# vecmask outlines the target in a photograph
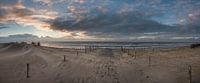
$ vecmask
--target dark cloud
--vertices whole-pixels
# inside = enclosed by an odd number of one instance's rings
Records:
[[[31,34],[17,34],[15,35],[10,35],[7,37],[12,38],[37,38],[39,37]]]
[[[1,23],[0,24],[0,29],[7,28],[8,28],[5,24]]]
[[[8,5],[6,4],[12,5],[18,2],[18,0],[0,0],[0,5],[6,5],[4,4]]]
[[[56,19],[50,22],[51,26],[52,29],[57,30],[77,31],[83,31],[87,32],[87,34],[91,35],[95,35],[106,34],[106,35],[110,34],[117,35],[115,34],[125,35],[129,35],[137,33],[141,33],[158,32],[174,32],[178,31],[178,28],[173,26],[164,25],[152,20],[151,20],[143,15],[143,14],[136,12],[128,12],[130,13],[122,14],[115,14],[109,15],[111,14],[105,14],[99,15],[95,17],[86,18],[80,21],[72,20],[66,20],[62,19],[62,17]]]
[[[0,29],[6,28],[8,27],[2,26],[0,26]]]

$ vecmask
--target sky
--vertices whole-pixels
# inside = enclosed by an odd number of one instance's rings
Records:
[[[17,40],[17,38],[25,37],[51,38],[57,40],[96,40],[94,41],[103,40],[114,40],[125,41],[127,40],[132,41],[136,40],[147,41],[154,40],[161,41],[172,40],[176,41],[195,40],[200,40],[200,0],[0,0],[0,38],[9,38]]]

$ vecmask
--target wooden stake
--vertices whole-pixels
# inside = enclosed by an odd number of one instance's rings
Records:
[[[137,56],[136,53],[136,49],[134,52],[135,60]]]
[[[188,70],[189,79],[189,83],[192,83],[192,74],[191,76],[192,72],[192,68],[190,64]]]
[[[91,46],[89,46],[89,52],[91,52]]]
[[[151,56],[149,56],[149,67],[151,67]]]
[[[89,52],[88,51],[88,46],[85,46],[85,53]]]
[[[66,59],[66,56],[64,54],[63,58],[64,56],[63,60],[65,63]]]
[[[121,47],[121,51],[123,51],[122,45]]]
[[[29,73],[29,63],[27,63],[27,73],[26,77],[29,78],[30,78]]]
[[[129,50],[128,48],[127,51],[128,55],[130,55]]]

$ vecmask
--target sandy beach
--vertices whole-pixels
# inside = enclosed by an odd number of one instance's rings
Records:
[[[163,48],[133,49],[120,49],[98,48],[86,50],[84,49],[56,48],[50,47],[37,46],[29,44],[0,44],[0,83],[191,83],[200,83],[200,48],[196,48],[192,49],[188,47],[167,48]],[[30,77],[27,79],[27,72]],[[29,69],[27,69],[27,64],[29,64]]]

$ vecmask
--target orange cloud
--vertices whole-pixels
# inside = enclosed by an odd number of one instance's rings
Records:
[[[44,29],[49,30],[50,24],[47,23],[42,21],[43,20],[55,19],[57,17],[58,13],[53,11],[43,10],[36,10],[32,8],[29,8],[25,7],[23,3],[19,2],[14,5],[10,6],[6,5],[0,7],[2,9],[6,11],[6,14],[0,18],[0,23],[7,23],[11,22],[11,21],[21,25],[28,26],[32,26],[38,29],[42,29],[42,30]]]
[[[58,12],[45,10],[37,10],[33,8],[29,8],[25,7],[23,3],[19,2],[14,5],[10,6],[6,5],[0,6],[0,8],[6,11],[6,13],[5,15],[0,17],[0,23],[4,23],[4,24],[12,22],[14,22],[20,25],[25,26],[31,26],[36,28],[40,30],[44,30],[44,33],[36,33],[40,36],[45,35],[45,32],[51,33],[55,33],[53,35],[53,37],[60,37],[65,36],[62,38],[71,39],[88,39],[93,37],[87,36],[85,32],[70,32],[66,30],[64,31],[59,31],[61,30],[56,31],[51,29],[52,25],[48,23],[43,20],[53,20],[57,18],[58,16]],[[85,11],[78,11],[74,8],[72,6],[71,11],[75,13],[83,12]],[[80,17],[79,17],[80,19],[82,18]]]

